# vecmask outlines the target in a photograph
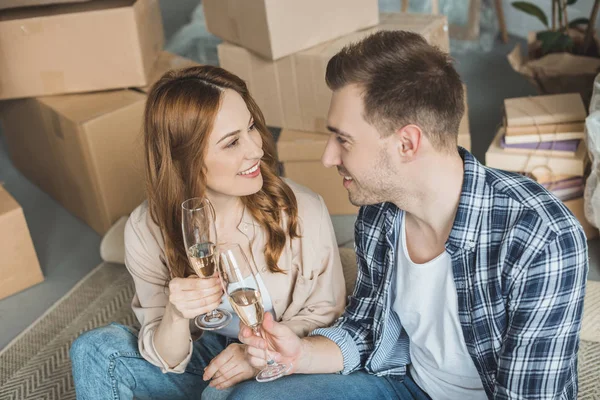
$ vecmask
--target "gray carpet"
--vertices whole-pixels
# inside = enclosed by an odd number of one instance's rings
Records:
[[[115,321],[132,326],[136,321],[130,305],[134,292],[133,282],[128,272],[122,265],[112,264],[102,264],[95,269],[37,321],[9,344],[0,354],[0,399],[43,399],[52,400],[75,399],[69,352],[70,344],[83,332]]]

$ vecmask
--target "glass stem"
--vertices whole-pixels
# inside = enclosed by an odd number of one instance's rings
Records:
[[[274,364],[274,360],[270,357],[268,350],[268,344],[267,342],[267,346],[265,349],[265,359],[267,366],[270,366]],[[266,343],[266,341],[265,337],[261,334],[261,331],[258,326],[252,328],[255,335],[262,338]]]

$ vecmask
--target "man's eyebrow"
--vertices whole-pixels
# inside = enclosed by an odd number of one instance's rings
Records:
[[[233,131],[223,136],[217,143],[218,144],[222,141],[229,137],[230,137],[237,134],[241,132],[242,131],[238,129],[238,130]],[[251,115],[248,124],[249,126],[250,124],[253,119]]]
[[[340,130],[334,127],[328,125],[327,128],[330,131],[336,134],[344,137],[348,139],[353,139],[351,135]]]

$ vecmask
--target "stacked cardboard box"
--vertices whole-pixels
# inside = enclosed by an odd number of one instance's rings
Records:
[[[331,57],[345,46],[380,30],[407,30],[421,33],[429,42],[449,52],[448,24],[445,16],[400,13],[379,14],[377,0],[309,0],[305,1],[283,0],[272,2],[265,0],[205,0],[203,3],[208,30],[226,41],[218,46],[220,66],[236,74],[246,81],[251,93],[262,111],[269,126],[283,128],[278,144],[279,158],[283,163],[285,175],[322,195],[331,214],[354,214],[358,209],[349,203],[347,194],[335,169],[328,170],[319,163],[328,135],[326,120],[331,94],[324,80],[327,63]],[[461,124],[462,134],[460,139],[463,146],[470,147],[467,119],[465,124]]]
[[[381,14],[379,23],[374,27],[349,34],[339,38],[325,42],[317,46],[274,61],[262,57],[245,48],[226,42],[218,46],[219,61],[221,66],[239,76],[247,82],[249,89],[265,116],[267,124],[271,126],[303,131],[327,133],[326,119],[332,92],[325,83],[325,71],[329,59],[345,46],[380,30],[410,30],[421,34],[431,42],[447,52],[449,45],[446,17],[438,15],[414,15],[403,13]]]
[[[0,254],[2,258],[0,265],[0,299],[4,298],[43,281],[44,280],[22,208],[8,192],[0,184]]]
[[[143,201],[144,195],[142,119],[149,85],[141,88],[21,99],[4,102],[0,113],[8,147],[13,163],[26,177],[45,191],[72,213],[83,220],[100,234],[104,234],[117,219],[128,214]],[[148,82],[152,83],[168,70],[196,64],[191,61],[163,51],[156,62]]]
[[[589,239],[598,235],[598,231],[589,224],[583,215],[583,195],[585,182],[584,178],[588,164],[587,149],[584,140],[584,121],[586,113],[580,94],[561,94],[553,95],[505,99],[505,117],[504,124],[498,131],[486,154],[486,164],[490,167],[522,173],[532,178],[545,187],[564,203],[580,221]]]
[[[13,164],[27,177],[100,234],[105,233],[116,220],[132,211],[144,198],[141,127],[147,89],[167,70],[196,64],[191,61],[163,51],[164,38],[158,0],[107,0],[102,2],[85,0],[11,0],[0,7],[0,47],[6,57],[0,59],[0,103],[0,120]]]

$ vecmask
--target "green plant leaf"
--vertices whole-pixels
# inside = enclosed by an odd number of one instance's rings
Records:
[[[572,28],[576,27],[579,25],[585,25],[589,24],[589,20],[588,18],[580,17],[582,18],[577,18],[573,20],[569,23],[569,27]]]
[[[553,31],[543,31],[536,34],[537,39],[541,41],[543,55],[548,53],[569,51],[573,48],[573,41],[571,37],[561,32]]]
[[[567,0],[567,5],[572,5],[576,3],[578,1],[576,0]]]
[[[548,21],[547,17],[543,11],[536,5],[528,2],[520,1],[515,2],[511,3],[513,7],[530,15],[534,16],[540,20],[548,28]]]

